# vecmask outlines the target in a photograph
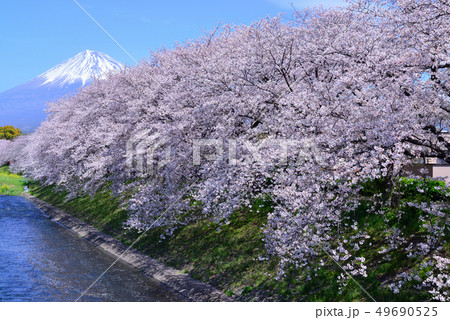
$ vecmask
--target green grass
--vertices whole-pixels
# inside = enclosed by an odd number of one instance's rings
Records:
[[[25,182],[21,176],[13,174],[8,171],[8,167],[4,166],[5,167],[0,167],[0,195],[18,196],[22,194],[24,190]]]
[[[342,271],[328,256],[322,254],[323,265],[313,265],[309,268],[292,266],[287,269],[286,276],[280,279],[276,278],[278,260],[274,257],[267,259],[259,259],[266,256],[263,230],[265,226],[267,214],[273,209],[269,200],[256,199],[252,208],[239,209],[231,215],[228,224],[219,225],[206,220],[186,226],[178,230],[169,238],[161,238],[164,233],[162,229],[152,229],[135,244],[135,248],[164,263],[212,285],[239,301],[369,301],[369,299],[355,283],[350,281],[343,287],[338,284],[337,280]],[[428,299],[427,292],[408,288],[395,295],[385,286],[398,274],[415,266],[421,261],[408,260],[400,250],[391,253],[391,260],[387,261],[378,252],[384,244],[385,222],[381,215],[366,214],[366,206],[370,206],[370,201],[366,201],[354,212],[348,212],[348,218],[357,220],[360,225],[365,225],[367,231],[371,236],[370,242],[362,246],[361,253],[367,260],[368,278],[357,276],[357,279],[377,301],[423,301]],[[66,193],[56,191],[54,187],[42,187],[37,184],[30,184],[30,193],[91,224],[102,231],[115,237],[126,244],[131,244],[140,234],[135,231],[122,228],[128,217],[128,212],[120,207],[108,191],[99,191],[93,198],[86,196],[66,201]],[[423,231],[418,226],[418,215],[416,211],[405,212],[403,219],[398,219],[396,209],[389,209],[389,225],[402,227],[411,237],[420,237]],[[408,201],[423,195],[414,195],[414,187],[411,181],[405,181],[406,198],[398,201]],[[449,239],[445,240],[443,256],[449,255]],[[344,236],[349,238],[357,233],[349,227]],[[440,200],[438,194],[433,194],[433,200]],[[20,177],[14,175],[16,183],[20,183]]]
[[[108,191],[99,192],[93,197],[88,196],[80,197],[70,200],[66,200],[67,193],[63,192],[57,192],[54,188],[49,186],[43,187],[36,183],[30,184],[30,193],[35,196],[51,204],[84,221],[94,226],[104,232],[117,237],[121,235],[124,231],[122,227],[128,216],[127,212],[119,207],[118,201],[112,197]]]

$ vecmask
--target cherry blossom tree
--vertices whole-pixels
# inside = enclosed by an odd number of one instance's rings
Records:
[[[0,139],[0,166],[8,163],[8,161],[6,158],[6,151],[9,146],[12,143],[8,140],[4,140]]]
[[[322,256],[324,251],[344,266],[343,280],[351,276],[367,276],[365,261],[358,248],[371,239],[366,230],[355,221],[348,221],[348,214],[361,206],[360,192],[367,181],[381,180],[385,192],[374,196],[366,214],[384,215],[388,207],[394,207],[399,177],[423,178],[407,171],[419,158],[434,157],[450,162],[449,143],[444,136],[449,124],[450,101],[449,78],[450,6],[446,0],[401,0],[395,1],[356,1],[344,9],[314,9],[297,12],[293,21],[284,21],[281,17],[264,19],[249,26],[225,26],[196,40],[177,45],[171,50],[162,49],[135,67],[95,82],[76,95],[49,105],[49,118],[34,134],[0,147],[0,160],[3,152],[14,161],[13,169],[45,184],[62,186],[73,196],[96,192],[101,188],[110,188],[131,211],[127,227],[143,230],[158,226],[165,226],[169,235],[176,227],[207,218],[223,224],[238,207],[249,206],[256,198],[270,199],[273,206],[265,231],[268,253],[280,257],[280,276],[288,265],[308,265]],[[448,299],[441,293],[447,284],[441,277],[449,262],[441,256],[442,237],[448,230],[448,213],[438,205],[429,201],[406,205],[422,212],[429,237],[407,250],[413,254],[425,257],[433,252],[437,273],[423,279],[437,299]],[[385,253],[407,240],[401,229],[386,224],[388,236]],[[345,228],[355,230],[352,247],[342,235]],[[147,156],[143,170],[138,165],[140,156]]]

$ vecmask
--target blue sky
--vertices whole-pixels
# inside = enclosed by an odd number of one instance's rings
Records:
[[[248,24],[267,16],[275,16],[283,12],[290,12],[291,2],[297,8],[321,5],[325,6],[342,5],[344,0],[224,0],[220,1],[194,0],[77,0],[130,54],[138,60],[148,57],[151,50],[157,50],[163,46],[170,47],[175,43],[199,37],[206,30],[210,30],[219,23]],[[67,59],[86,49],[104,52],[124,64],[133,65],[134,63],[76,4],[73,0],[5,0],[0,2],[0,92],[4,91],[29,80]]]

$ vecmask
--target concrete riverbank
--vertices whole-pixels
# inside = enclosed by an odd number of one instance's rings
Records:
[[[191,278],[191,277],[165,265],[155,260],[132,248],[128,247],[118,240],[101,232],[88,224],[41,200],[26,193],[25,197],[40,209],[41,211],[52,219],[91,243],[93,245],[111,254],[137,269],[143,272],[144,275],[156,281],[162,286],[179,295],[181,299],[188,301],[233,301],[222,292],[211,286]]]

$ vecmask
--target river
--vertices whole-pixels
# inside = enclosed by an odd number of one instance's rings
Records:
[[[31,203],[23,197],[0,196],[0,301],[74,301],[114,262],[115,258],[90,244],[62,226],[48,218]],[[79,301],[177,301],[177,297],[160,287],[154,282],[145,277],[138,271],[119,261],[82,297]]]

